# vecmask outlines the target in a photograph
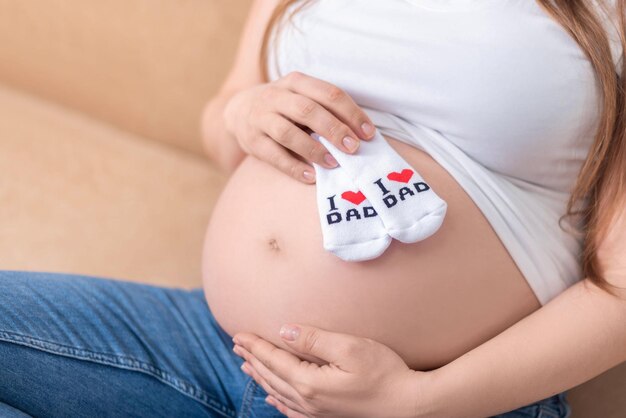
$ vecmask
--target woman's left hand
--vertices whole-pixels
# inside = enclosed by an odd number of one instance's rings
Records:
[[[429,372],[412,371],[399,355],[386,346],[371,339],[342,334],[302,325],[297,326],[291,325],[293,332],[283,327],[280,332],[282,339],[295,352],[314,356],[328,363],[323,365],[301,360],[293,354],[253,334],[240,332],[233,337],[235,352],[246,360],[242,370],[251,376],[269,394],[267,401],[288,417],[393,417],[417,417],[417,404],[422,401],[423,388],[428,387]],[[295,337],[291,342],[289,336]]]

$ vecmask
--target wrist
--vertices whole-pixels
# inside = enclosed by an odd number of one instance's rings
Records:
[[[231,92],[226,96],[221,115],[225,131],[235,138],[237,129],[249,117],[250,107],[246,102],[247,95],[249,95],[249,89],[244,89],[232,92]]]
[[[217,131],[210,131],[204,130],[202,144],[206,156],[211,163],[224,174],[228,175],[233,172],[246,155],[234,138],[224,130]]]
[[[408,381],[407,390],[404,404],[407,408],[403,411],[402,416],[408,418],[438,418],[443,416],[439,414],[438,395],[438,391],[440,384],[440,376],[437,372],[437,370],[425,372],[412,370],[412,374]]]

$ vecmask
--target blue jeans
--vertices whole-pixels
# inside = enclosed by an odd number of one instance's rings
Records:
[[[0,271],[0,417],[12,418],[23,417],[188,417],[259,418],[284,417],[276,409],[265,403],[266,392],[238,368],[244,361],[232,352],[232,339],[215,321],[200,289],[189,291],[72,275]],[[557,418],[569,416],[569,407],[563,393],[498,417],[542,417]]]

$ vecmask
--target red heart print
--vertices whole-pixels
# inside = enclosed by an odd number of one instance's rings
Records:
[[[389,180],[406,183],[409,181],[413,174],[413,170],[409,169],[405,169],[400,172],[401,173],[396,172],[392,172],[387,175],[387,177]]]
[[[350,191],[346,191],[342,193],[341,197],[346,200],[356,205],[358,205],[363,202],[366,198],[362,192],[361,191],[355,192],[357,193]]]

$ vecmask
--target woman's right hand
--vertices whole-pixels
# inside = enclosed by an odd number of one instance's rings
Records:
[[[375,131],[374,125],[362,109],[339,87],[299,72],[292,72],[274,81],[243,90],[233,95],[224,109],[224,116],[227,130],[234,135],[243,151],[267,162],[286,174],[302,182],[310,184],[315,182],[315,172],[313,167],[295,156],[300,156],[307,160],[328,168],[337,167],[337,162],[321,143],[312,138],[305,130],[306,128],[326,138],[338,148],[347,153],[353,153],[358,149],[360,139],[371,139]]]

